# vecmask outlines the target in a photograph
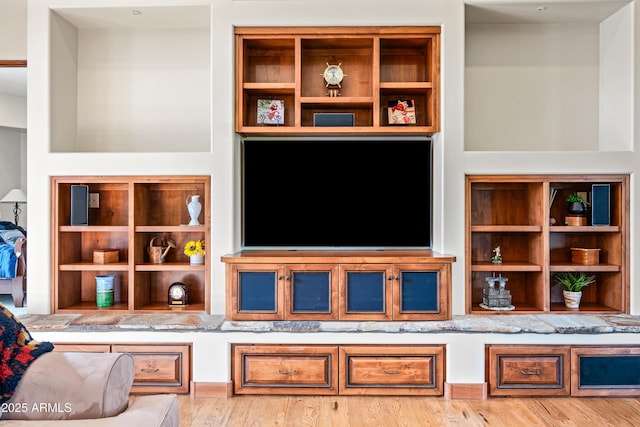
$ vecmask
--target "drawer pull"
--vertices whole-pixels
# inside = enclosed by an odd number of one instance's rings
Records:
[[[294,370],[288,371],[283,371],[280,369],[277,370],[278,374],[285,375],[292,375],[296,373],[298,371]]]
[[[392,371],[388,371],[383,369],[382,371],[384,374],[391,375],[396,375],[401,373],[401,371],[400,370]]]
[[[142,373],[156,373],[160,371],[161,370],[157,368],[155,369],[144,369],[144,368],[140,370]]]
[[[524,369],[520,371],[522,375],[540,375],[541,373],[540,369],[530,370],[526,370]]]

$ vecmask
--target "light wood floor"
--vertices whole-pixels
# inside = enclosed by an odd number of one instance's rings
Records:
[[[578,426],[582,427],[611,426],[640,426],[640,399],[628,398],[493,398],[481,401],[446,400],[438,397],[405,397],[311,396],[239,396],[227,399],[180,397],[180,427],[250,426],[255,427],[278,426],[305,427],[310,426],[335,427],[452,426],[503,426],[507,427],[530,426]]]

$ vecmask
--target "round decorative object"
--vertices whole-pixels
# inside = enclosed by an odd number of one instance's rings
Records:
[[[336,65],[331,65],[328,63],[326,63],[327,66],[322,74],[323,77],[326,83],[326,87],[333,86],[341,87],[341,83],[344,77],[346,76],[341,68],[341,63]]]
[[[169,286],[168,291],[168,304],[173,306],[178,305],[188,305],[188,290],[187,285],[181,282],[175,282]]]

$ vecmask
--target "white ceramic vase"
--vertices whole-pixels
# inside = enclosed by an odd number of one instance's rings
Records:
[[[191,219],[188,225],[193,226],[200,225],[198,218],[201,212],[202,207],[199,201],[199,195],[187,196],[186,201],[187,209]]]

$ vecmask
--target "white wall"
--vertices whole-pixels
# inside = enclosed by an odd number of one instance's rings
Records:
[[[0,127],[5,127],[26,130],[27,126],[27,98],[24,96],[13,95],[4,93],[0,93]]]
[[[26,191],[26,133],[21,129],[8,128],[0,126],[0,150],[2,162],[0,168],[0,199],[4,197],[12,188],[21,188]],[[0,203],[0,220],[14,222],[13,204]],[[19,225],[27,227],[27,204],[22,204],[19,206],[21,210],[19,221]]]
[[[4,94],[0,94],[0,156],[2,160],[2,166],[0,170],[0,199],[13,188],[20,187],[26,190],[26,135],[25,131],[27,118],[26,107],[26,97]],[[25,0],[0,0],[0,60],[23,60],[27,58],[27,33],[26,29],[27,15],[27,5]],[[0,204],[0,220],[10,221],[14,220],[12,205]],[[26,205],[21,205],[22,213],[19,225],[25,226],[27,218],[26,213]]]
[[[598,150],[598,104],[599,88],[598,23],[564,24],[470,24],[466,26],[465,101],[465,138],[466,150],[543,151],[574,150]]]
[[[633,86],[633,4],[631,4],[611,16],[600,25],[600,43],[599,47],[600,63],[600,73],[599,132],[600,150],[631,150],[633,145],[633,92],[628,89]]]
[[[14,60],[18,59],[23,60],[27,57],[27,34],[26,30],[27,14],[27,1],[23,0],[0,0],[0,59],[7,60]]]
[[[0,158],[2,162],[0,168],[0,199],[14,188],[21,188],[26,191],[26,179],[27,169],[26,146],[27,136],[26,131],[27,109],[27,97],[0,93]],[[14,222],[13,205],[0,203],[0,220]],[[21,211],[19,225],[27,227],[27,205],[20,205]]]
[[[78,57],[78,127],[76,151],[115,152],[189,152],[210,151],[210,123],[211,119],[210,98],[210,37],[208,29],[149,29],[140,31],[82,30],[79,35]],[[216,111],[224,107],[216,104]],[[53,151],[59,151],[54,144]]]
[[[632,173],[640,166],[635,151],[615,152],[598,152],[596,140],[583,136],[592,151],[585,151],[582,147],[564,146],[561,152],[552,147],[533,152],[513,151],[501,144],[500,151],[465,151],[464,101],[465,93],[465,37],[463,0],[404,0],[400,8],[384,0],[296,0],[284,1],[192,0],[196,4],[211,4],[211,36],[212,104],[233,105],[233,25],[442,25],[442,131],[435,139],[435,250],[458,256],[453,268],[452,306],[454,314],[463,314],[465,295],[464,260],[464,173]],[[29,0],[29,91],[28,100],[29,138],[28,157],[30,209],[29,213],[30,245],[41,249],[30,253],[30,263],[40,268],[30,270],[29,313],[47,313],[50,309],[50,175],[207,174],[212,175],[212,241],[209,246],[212,265],[212,312],[224,313],[224,267],[219,258],[239,248],[238,229],[239,219],[235,163],[238,139],[233,130],[233,108],[211,109],[211,151],[196,153],[50,153],[50,110],[49,5],[76,7],[101,6],[127,6],[131,0]],[[377,342],[381,337],[376,334],[301,335],[293,334],[194,334],[148,333],[96,334],[42,333],[35,336],[60,341],[132,340],[165,341],[194,341],[194,380],[199,381],[225,381],[228,377],[228,342],[277,342],[322,341]],[[489,336],[388,334],[384,338],[394,342],[434,341],[449,344],[447,380],[451,382],[484,382],[482,342],[488,340],[513,342],[526,341],[531,343],[585,341],[593,337],[521,336],[493,335]],[[640,235],[632,226],[632,266],[640,265],[640,258],[633,250]],[[634,79],[638,88],[640,47],[636,43]],[[135,5],[172,4],[174,0],[138,0]],[[632,311],[640,314],[640,296],[632,289]],[[638,200],[640,193],[635,174],[632,180],[632,200]],[[608,336],[600,338],[601,342],[624,341],[632,338]],[[637,96],[632,96],[636,103],[634,126],[640,122]],[[595,80],[587,66],[583,78],[590,82]],[[337,14],[331,5],[340,8]],[[635,22],[640,22],[635,10]]]

